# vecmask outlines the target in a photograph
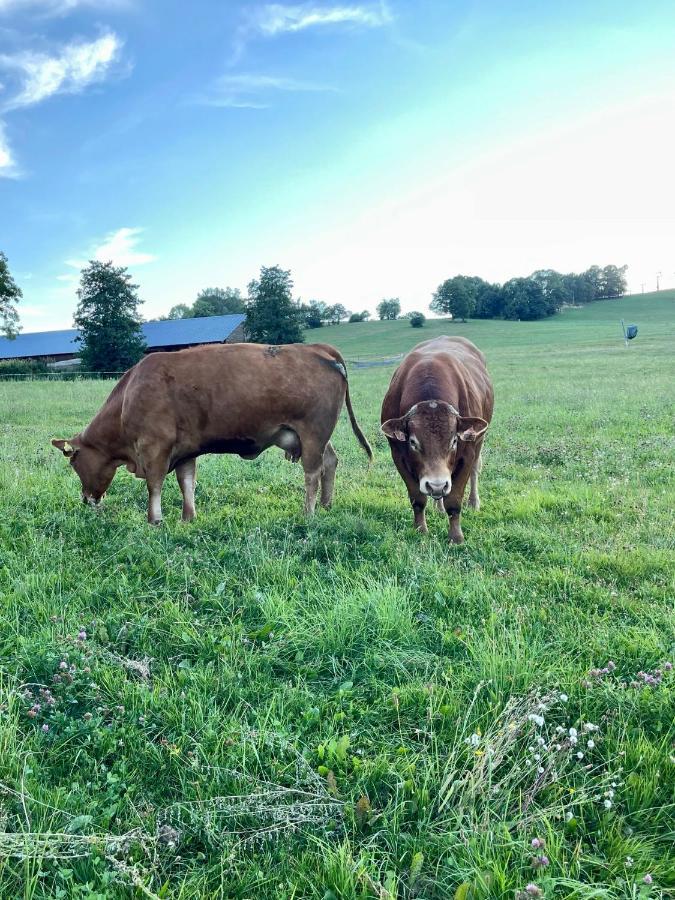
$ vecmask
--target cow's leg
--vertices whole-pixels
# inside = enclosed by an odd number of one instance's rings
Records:
[[[480,500],[478,490],[478,481],[482,466],[482,455],[479,451],[471,471],[470,480],[470,492],[467,506],[476,510],[480,510]]]
[[[161,498],[162,487],[168,470],[168,454],[155,452],[149,460],[144,453],[145,478],[148,492],[148,523],[155,525],[159,525],[162,519]]]
[[[338,458],[330,441],[326,445],[323,456],[323,464],[321,478],[321,503],[324,508],[330,508],[333,499],[334,485]]]
[[[453,472],[451,492],[443,500],[445,510],[449,518],[449,542],[459,544],[465,542],[461,526],[461,512],[463,499],[468,481],[473,468],[473,460],[465,459],[464,464],[457,473]]]
[[[305,495],[304,512],[306,516],[313,516],[315,509],[317,496],[321,482],[325,445],[312,436],[301,435],[302,449],[301,461],[305,477]]]
[[[177,479],[183,498],[182,519],[187,522],[193,520],[196,514],[194,498],[196,479],[196,459],[191,459],[183,462],[178,465],[175,470]]]
[[[164,475],[158,475],[156,476],[147,476],[146,480],[148,492],[148,522],[153,525],[159,525],[162,519],[161,494],[164,479]]]
[[[414,526],[420,533],[427,534],[428,530],[425,513],[428,497],[420,491],[419,485],[419,481],[412,476],[407,470],[404,464],[402,457],[392,449],[392,457],[395,465],[406,485],[410,503],[412,507],[414,516]]]

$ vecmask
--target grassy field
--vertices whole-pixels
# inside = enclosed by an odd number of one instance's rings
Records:
[[[145,525],[146,486],[120,471],[100,512],[81,506],[77,480],[48,440],[73,434],[92,417],[112,386],[102,382],[0,383],[0,898],[209,897],[259,900],[393,898],[586,898],[667,897],[674,888],[675,784],[674,475],[675,295],[665,292],[567,311],[544,323],[430,322],[419,332],[405,322],[344,325],[311,334],[340,348],[348,359],[397,353],[436,333],[464,333],[485,350],[496,387],[496,414],[486,444],[481,513],[464,513],[465,545],[448,548],[446,521],[434,510],[424,539],[414,532],[404,489],[378,431],[379,405],[394,367],[350,370],[354,406],[376,454],[370,471],[343,415],[334,440],[340,459],[334,509],[303,521],[301,472],[272,450],[252,464],[233,457],[207,457],[200,463],[196,523],[181,525],[178,487],[167,481],[161,528]],[[627,350],[621,339],[619,318],[638,322],[641,335]]]

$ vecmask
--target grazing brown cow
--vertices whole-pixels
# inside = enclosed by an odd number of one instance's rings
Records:
[[[81,478],[83,502],[98,505],[120,465],[146,481],[149,495],[148,521],[156,525],[161,519],[161,490],[166,475],[174,469],[183,497],[183,520],[193,520],[196,458],[204,453],[233,453],[252,460],[273,444],[283,449],[288,459],[301,460],[305,475],[305,513],[313,514],[320,484],[322,506],[331,506],[338,457],[329,441],[345,400],[353,432],[370,458],[373,454],[355,419],[351,404],[344,360],[334,348],[324,344],[271,346],[252,344],[206,345],[178,352],[158,352],[149,355],[125,373],[91,423],[71,440],[53,440]]]
[[[449,541],[460,544],[464,539],[460,522],[461,508],[467,481],[471,479],[469,506],[479,509],[478,483],[483,439],[493,413],[493,391],[483,355],[471,342],[461,337],[442,336],[420,343],[408,354],[394,374],[383,402],[381,413],[382,430],[389,440],[393,460],[407,487],[414,514],[414,525],[423,533],[427,532],[425,509],[429,496],[437,501],[449,516]]]

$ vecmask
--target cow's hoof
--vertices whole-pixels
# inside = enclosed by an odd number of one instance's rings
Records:
[[[162,519],[156,519],[150,520],[149,518],[148,523],[148,524],[152,526],[160,526],[162,523]]]
[[[454,533],[449,535],[449,543],[452,545],[458,545],[464,543],[464,536],[461,531],[458,533]]]
[[[428,534],[428,527],[426,523],[420,525],[416,525],[416,531],[420,534],[424,534],[424,535]]]
[[[480,510],[480,499],[477,497],[474,499],[470,497],[467,503],[467,507],[473,509],[477,511]]]

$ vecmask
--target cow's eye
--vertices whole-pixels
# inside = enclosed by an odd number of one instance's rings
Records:
[[[415,436],[411,435],[409,438],[409,442],[411,449],[417,452],[421,451],[421,446],[419,442]]]
[[[457,448],[458,440],[458,436],[456,435],[452,437],[451,444],[451,450],[455,450]]]

